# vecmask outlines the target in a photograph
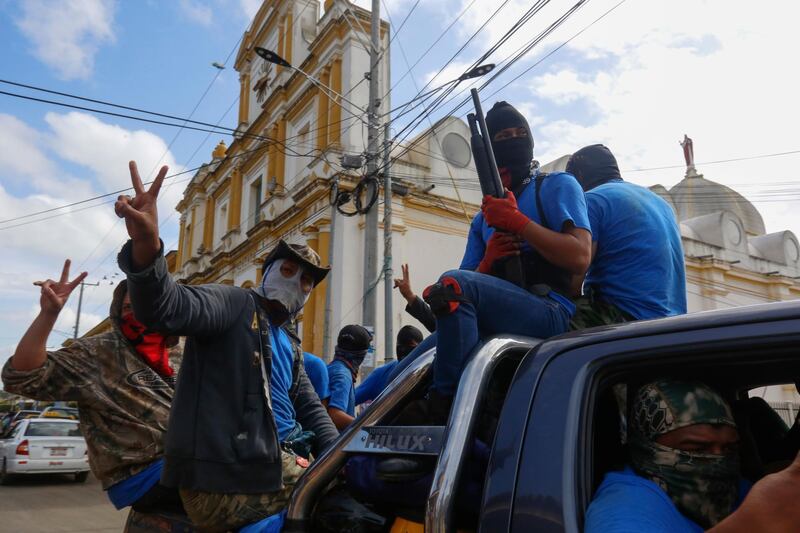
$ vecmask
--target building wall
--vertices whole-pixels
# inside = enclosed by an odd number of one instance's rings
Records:
[[[248,287],[260,281],[262,259],[279,239],[311,245],[332,268],[329,278],[315,290],[297,321],[305,350],[330,355],[339,327],[362,320],[364,217],[334,214],[328,201],[330,181],[337,179],[342,190],[353,189],[364,171],[343,172],[337,163],[341,153],[361,153],[366,145],[363,111],[310,83],[303,75],[265,63],[253,52],[256,45],[271,49],[360,107],[366,107],[368,87],[363,74],[369,70],[369,55],[360,42],[369,40],[369,13],[355,6],[345,14],[348,4],[340,1],[326,2],[326,12],[317,20],[319,2],[303,0],[265,1],[246,34],[235,63],[241,79],[239,130],[242,135],[227,147],[223,142],[214,149],[211,161],[195,174],[178,206],[181,216],[181,231],[175,276],[189,283],[224,283]],[[458,201],[444,186],[432,193],[421,192],[423,183],[410,180],[404,195],[393,198],[394,271],[399,272],[401,263],[409,262],[418,292],[446,269],[458,267],[468,229],[469,216],[477,209],[477,196]],[[384,360],[383,315],[384,284],[378,284],[377,360]],[[395,331],[412,320],[403,310],[406,303],[395,292],[392,313]],[[417,176],[442,171],[427,146],[426,159]],[[462,121],[443,124],[441,134],[467,130]],[[388,56],[380,72],[381,90],[388,89]],[[475,178],[468,168],[455,168],[458,179]],[[382,40],[388,45],[388,25],[382,24]],[[326,306],[326,289],[330,282],[332,306]],[[389,96],[383,99],[382,111],[391,108]],[[335,232],[331,233],[331,220],[335,218]],[[326,319],[329,324],[327,340],[325,334]],[[384,253],[381,236],[379,254]]]

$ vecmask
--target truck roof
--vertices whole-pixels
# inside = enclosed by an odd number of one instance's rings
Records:
[[[545,352],[553,354],[569,349],[591,344],[684,331],[734,326],[744,326],[780,320],[800,319],[800,300],[794,300],[707,311],[665,318],[637,321],[614,325],[591,328],[567,333],[544,341],[539,348],[540,353]]]

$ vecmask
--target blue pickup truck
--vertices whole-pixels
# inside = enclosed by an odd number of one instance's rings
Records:
[[[775,460],[774,435],[760,429],[762,414],[752,409],[754,391],[773,385],[795,386],[800,377],[800,302],[788,302],[700,313],[575,332],[544,341],[513,336],[498,336],[490,339],[472,355],[463,375],[446,428],[419,428],[414,440],[408,438],[408,430],[392,427],[392,419],[406,403],[422,394],[428,382],[434,350],[423,355],[384,391],[327,452],[317,459],[296,487],[289,506],[284,532],[315,531],[315,506],[341,477],[342,469],[356,455],[406,452],[436,455],[431,484],[414,515],[427,532],[479,531],[484,532],[581,531],[589,501],[606,472],[620,468],[625,462],[624,409],[626,394],[640,384],[659,377],[695,378],[716,387],[733,404],[741,432],[743,474],[754,482],[768,470],[768,462]],[[459,495],[469,457],[478,441],[486,443],[489,454],[480,477],[479,496],[466,514]],[[132,515],[129,530],[136,532],[136,517]],[[411,442],[419,443],[420,450],[408,450]],[[391,515],[384,530],[390,531]]]

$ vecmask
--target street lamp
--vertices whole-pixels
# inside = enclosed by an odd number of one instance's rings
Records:
[[[362,113],[367,113],[367,111],[348,99],[343,95],[339,93],[304,71],[292,65],[278,54],[271,50],[260,47],[255,47],[255,53],[268,62],[294,70],[302,75],[319,88],[324,91],[330,96],[332,95],[339,98]],[[356,117],[366,124],[366,122],[361,116]],[[340,103],[336,102],[339,106],[344,108]]]
[[[488,64],[480,65],[468,71],[460,76],[456,81],[463,81],[469,79],[480,77],[490,72],[495,68],[495,64],[490,63]]]

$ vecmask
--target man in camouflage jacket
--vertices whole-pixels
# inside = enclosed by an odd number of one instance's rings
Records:
[[[41,287],[41,311],[21,340],[12,358],[8,360],[1,372],[5,390],[38,400],[51,401],[77,401],[82,432],[86,440],[91,470],[100,481],[114,504],[121,508],[130,505],[140,510],[152,509],[155,500],[159,500],[159,508],[174,509],[180,501],[175,491],[166,489],[158,483],[169,414],[180,357],[176,349],[169,350],[169,362],[163,361],[159,371],[153,368],[137,350],[141,336],[130,331],[128,325],[133,319],[125,281],[116,288],[110,309],[111,331],[80,339],[56,351],[45,351],[46,341],[70,293],[86,277],[85,272],[69,283],[69,261],[66,261],[60,281],[37,282]],[[166,353],[166,338],[162,352]]]

